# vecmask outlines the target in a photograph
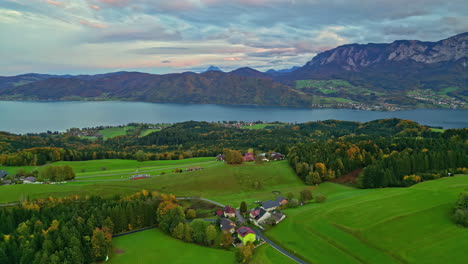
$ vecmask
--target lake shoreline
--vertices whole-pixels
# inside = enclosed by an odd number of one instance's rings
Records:
[[[468,127],[468,109],[421,109],[390,111],[374,111],[351,109],[316,108],[318,109],[262,106],[198,104],[152,103],[143,102],[123,101],[0,101],[0,131],[5,131],[17,134],[36,133],[51,131],[63,132],[71,128],[82,128],[102,126],[114,126],[125,125],[129,123],[147,123],[151,124],[164,123],[177,123],[191,120],[212,122],[223,121],[255,121],[272,122],[276,121],[290,123],[303,123],[312,121],[335,120],[365,122],[378,119],[398,118],[412,120],[426,126],[448,128],[463,128]]]

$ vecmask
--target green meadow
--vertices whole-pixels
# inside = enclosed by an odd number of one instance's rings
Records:
[[[58,162],[57,164],[69,164],[77,170],[84,168],[95,172],[77,173],[77,177],[84,177],[91,173],[95,175],[103,175],[116,173],[118,175],[100,176],[85,178],[79,178],[75,181],[58,185],[19,185],[1,186],[0,203],[14,202],[26,197],[35,198],[53,196],[68,196],[72,194],[85,195],[100,195],[109,197],[115,194],[129,194],[143,189],[150,190],[156,190],[181,196],[198,196],[237,206],[244,200],[251,202],[258,200],[275,198],[274,192],[288,193],[293,192],[297,193],[306,187],[294,173],[287,163],[287,161],[271,162],[260,165],[256,165],[252,163],[235,166],[228,165],[220,162],[216,162],[211,158],[196,158],[191,159],[172,161],[151,161],[139,163],[135,161],[119,160],[103,160],[101,164],[97,161],[69,162]],[[160,164],[164,171],[170,165],[169,173],[142,180],[125,180],[132,174],[118,174],[130,170],[135,170],[135,166],[140,166],[139,173],[145,173],[144,170],[153,167],[142,167],[147,165],[152,166]],[[199,164],[206,168],[199,171],[177,173],[172,173],[174,167],[181,168]],[[107,166],[108,170],[102,171],[101,166]],[[106,181],[91,181],[93,180],[108,180]],[[127,164],[127,170],[123,164]]]
[[[1,186],[0,203],[14,202],[26,198],[53,197],[63,197],[75,194],[82,196],[95,195],[110,197],[116,194],[126,195],[142,190],[156,190],[181,196],[199,196],[236,207],[243,201],[247,202],[250,208],[256,206],[255,201],[275,198],[278,192],[286,196],[290,191],[297,198],[300,191],[306,188],[311,189],[314,194],[321,193],[327,196],[328,200],[321,204],[312,202],[302,207],[284,210],[287,218],[278,225],[266,231],[266,235],[291,252],[312,263],[465,263],[467,259],[465,252],[468,244],[468,230],[458,227],[451,221],[450,212],[459,193],[468,187],[468,176],[459,176],[424,182],[408,188],[358,189],[329,182],[316,186],[305,186],[285,161],[269,162],[259,165],[252,163],[234,166],[215,161],[211,158],[195,158],[175,161],[153,161],[141,162],[126,160],[107,160],[55,163],[71,165],[76,171],[86,170],[77,173],[78,177],[106,174],[117,174],[114,179],[112,175],[79,178],[73,182],[57,185],[21,185]],[[116,251],[110,263],[187,263],[196,262],[199,256],[205,263],[234,263],[234,252],[206,248],[176,240],[155,230],[151,230],[114,239]],[[266,244],[257,249],[253,263],[291,263],[289,259]],[[117,180],[123,176],[128,178],[127,171],[134,172],[137,168],[142,174],[145,170],[168,171],[168,173],[143,180]],[[173,173],[173,169],[198,165],[206,167],[200,171]],[[110,179],[106,181],[91,181],[94,179]]]
[[[164,234],[159,229],[153,229],[141,232],[116,238],[113,241],[114,252],[107,263],[113,264],[128,263],[140,264],[153,263],[177,263],[181,264],[188,263],[224,263],[231,264],[235,263],[233,252],[228,250],[216,249],[201,246],[191,243],[186,243]]]
[[[468,243],[468,230],[457,226],[451,221],[450,212],[459,193],[468,187],[468,176],[464,175],[425,182],[406,188],[393,188],[358,190],[341,186],[334,188],[336,184],[328,183],[320,185],[316,191],[326,193],[329,199],[323,204],[312,203],[302,207],[285,210],[287,217],[282,223],[274,227],[265,234],[291,251],[296,251],[304,259],[313,263],[467,263],[466,247]]]

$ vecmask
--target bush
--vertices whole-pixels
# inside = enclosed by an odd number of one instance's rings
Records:
[[[195,219],[196,217],[196,210],[194,209],[188,209],[186,215],[187,219]]]
[[[307,189],[305,189],[300,192],[300,198],[301,202],[303,202],[304,203],[309,201],[313,199],[312,192],[309,190]]]
[[[454,209],[453,216],[454,221],[458,224],[465,227],[468,227],[468,191],[463,191],[460,195],[456,203],[456,205]]]
[[[289,207],[291,208],[295,208],[299,206],[299,201],[296,199],[291,199],[288,204]]]
[[[316,195],[315,200],[317,203],[322,203],[326,201],[327,199],[328,198],[324,195],[320,193]]]
[[[405,186],[410,186],[418,183],[421,182],[421,177],[413,174],[414,175],[407,175],[403,177],[403,181]]]

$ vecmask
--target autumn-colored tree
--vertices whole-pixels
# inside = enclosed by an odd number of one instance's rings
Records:
[[[225,158],[225,162],[229,164],[242,164],[243,162],[243,157],[241,153],[239,151],[235,150],[225,149],[224,152]]]
[[[93,230],[93,234],[91,239],[92,255],[95,261],[101,261],[105,259],[108,254],[110,247],[111,249],[112,236],[107,230],[96,228],[97,229]]]
[[[220,246],[224,248],[227,248],[231,247],[232,243],[233,243],[233,239],[232,234],[228,231],[223,231],[221,237]]]
[[[325,164],[323,163],[315,163],[314,168],[315,166],[315,171],[318,172],[321,176],[327,173],[327,169]]]
[[[254,245],[250,242],[245,245],[237,247],[236,250],[236,258],[239,263],[247,263],[252,259],[254,251]]]

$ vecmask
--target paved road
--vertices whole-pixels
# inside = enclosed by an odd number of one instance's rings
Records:
[[[275,249],[292,260],[298,263],[304,264],[308,263],[298,258],[286,250],[282,248],[272,241],[265,236],[261,230],[254,228],[252,228],[256,233],[258,237],[262,238],[263,240]],[[197,199],[205,201],[218,206],[224,207],[225,205],[205,198],[193,197],[177,197],[177,199],[182,200],[186,200]],[[240,222],[244,223],[246,221],[236,210],[236,215],[238,218]]]
[[[11,206],[18,205],[21,203],[10,203],[6,204],[0,204],[0,207]]]

